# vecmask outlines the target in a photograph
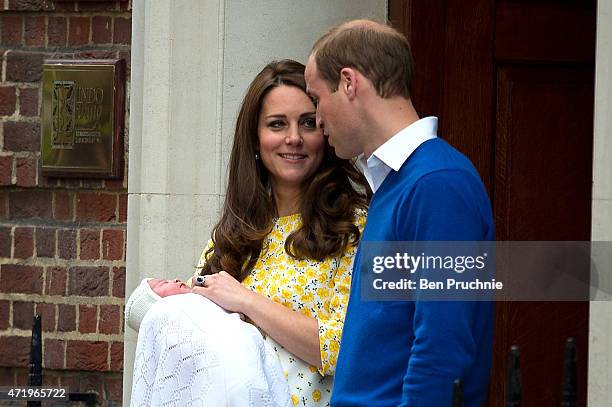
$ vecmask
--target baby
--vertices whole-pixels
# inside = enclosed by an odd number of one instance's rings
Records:
[[[257,328],[241,320],[239,314],[229,313],[205,297],[192,293],[188,285],[179,280],[144,279],[126,302],[125,321],[130,328],[139,331],[134,365],[131,406],[171,405],[234,406],[286,407],[290,405],[290,394],[279,360],[271,346],[265,342]]]
[[[185,283],[178,279],[170,280],[150,278],[142,280],[140,284],[130,296],[126,304],[125,311],[125,319],[128,326],[136,331],[139,331],[140,325],[148,310],[160,299],[171,295],[191,293],[191,289]]]

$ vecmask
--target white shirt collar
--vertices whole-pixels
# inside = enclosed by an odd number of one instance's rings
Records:
[[[413,123],[400,131],[376,149],[367,160],[363,154],[359,159],[359,163],[366,178],[373,192],[377,190],[391,170],[398,171],[404,163],[410,156],[423,142],[437,137],[437,125],[438,121],[437,117],[430,116],[421,119]]]

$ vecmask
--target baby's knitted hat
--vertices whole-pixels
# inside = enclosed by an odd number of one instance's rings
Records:
[[[125,307],[125,320],[130,328],[138,331],[141,323],[145,315],[152,305],[160,299],[162,298],[152,290],[148,282],[150,278],[142,280],[140,284],[129,297]]]

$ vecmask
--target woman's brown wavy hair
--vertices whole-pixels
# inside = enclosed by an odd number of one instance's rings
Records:
[[[264,239],[272,229],[274,217],[278,216],[269,181],[268,172],[260,160],[255,159],[258,143],[258,122],[263,100],[269,91],[282,85],[297,87],[306,93],[303,64],[289,59],[269,63],[255,78],[249,87],[238,115],[230,161],[228,186],[222,215],[212,232],[213,245],[206,253],[207,262],[200,274],[209,274],[224,270],[240,281],[248,275],[262,252]],[[285,249],[289,255],[297,259],[306,258],[318,260],[343,253],[349,245],[357,244],[360,236],[359,228],[354,224],[356,208],[366,209],[371,194],[364,177],[354,166],[352,162],[338,158],[326,141],[323,161],[311,179],[306,182],[300,209],[302,226],[288,237],[285,243]]]

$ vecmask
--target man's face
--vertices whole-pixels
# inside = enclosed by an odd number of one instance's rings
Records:
[[[185,283],[178,279],[171,280],[159,279],[152,279],[147,281],[152,290],[161,297],[166,297],[171,295],[188,293],[192,291]]]
[[[354,121],[346,96],[340,91],[330,91],[327,84],[318,74],[315,58],[311,55],[306,66],[305,74],[305,78],[309,95],[315,100],[316,106],[316,115],[317,125],[323,129],[325,135],[328,136],[329,144],[335,148],[336,155],[341,158],[348,159],[357,156],[362,152],[359,144],[356,139],[357,135],[353,129]]]

